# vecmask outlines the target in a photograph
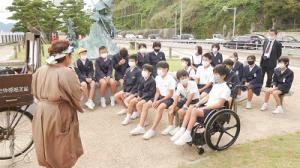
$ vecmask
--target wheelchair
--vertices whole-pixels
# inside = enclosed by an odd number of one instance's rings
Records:
[[[199,155],[204,154],[204,149],[203,147],[206,143],[210,149],[217,151],[221,151],[226,149],[233,145],[237,139],[239,135],[240,131],[240,121],[239,117],[236,112],[236,107],[235,100],[237,96],[238,90],[244,87],[246,86],[241,85],[237,85],[233,90],[232,101],[226,101],[223,107],[219,109],[213,110],[204,118],[200,118],[191,131],[192,141],[187,144],[196,146]]]

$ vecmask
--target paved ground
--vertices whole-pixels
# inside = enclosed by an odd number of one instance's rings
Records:
[[[12,55],[13,57],[14,52],[13,50],[13,46],[0,46],[0,62],[8,61],[9,60]]]
[[[123,118],[114,114],[119,111],[120,107],[110,108],[105,109],[99,108],[92,112],[90,111],[79,115],[81,135],[85,151],[85,153],[78,161],[76,168],[139,168],[166,168],[177,167],[178,165],[187,164],[209,156],[206,155],[198,156],[194,148],[187,146],[179,147],[174,145],[170,142],[169,137],[158,135],[151,140],[147,141],[143,140],[141,136],[133,137],[129,135],[129,131],[136,125],[136,121],[126,127],[119,125]],[[275,115],[271,114],[272,108],[266,112],[259,112],[263,96],[255,97],[253,102],[254,110],[244,110],[244,104],[239,105],[238,113],[241,119],[241,133],[236,143],[240,144],[274,135],[285,134],[291,132],[300,131],[300,117],[299,113],[300,109],[299,100],[297,99],[300,95],[300,74],[300,68],[292,67],[295,73],[295,77],[294,84],[292,88],[294,95],[285,98],[284,107],[287,113],[280,115]],[[16,167],[23,168],[34,168],[39,167],[36,162],[35,153],[31,152],[32,161],[27,163],[23,161],[18,162]],[[158,130],[162,130],[167,124],[166,120],[167,116],[165,115],[161,124]],[[0,161],[0,168],[8,167],[9,161]],[[206,153],[213,152],[206,148]],[[149,117],[151,122],[153,113]],[[273,101],[271,101],[273,106]],[[21,158],[16,159],[20,160]]]

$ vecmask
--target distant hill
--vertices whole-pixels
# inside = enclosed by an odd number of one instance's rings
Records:
[[[14,25],[14,23],[9,23],[7,24],[0,22],[0,33],[1,31],[6,32],[10,32]]]

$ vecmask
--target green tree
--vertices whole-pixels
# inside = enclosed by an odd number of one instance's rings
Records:
[[[63,23],[61,26],[61,30],[65,33],[67,33],[67,27],[68,19],[71,18],[74,23],[74,29],[77,36],[80,35],[85,35],[89,33],[89,29],[91,24],[91,22],[88,15],[84,12],[84,1],[82,0],[64,0],[59,7],[61,13],[61,17],[63,21]]]
[[[46,37],[50,37],[50,35],[53,31],[57,31],[60,23],[56,18],[58,17],[59,13],[57,9],[50,0],[46,1],[40,0],[14,0],[11,6],[7,7],[8,10],[14,14],[8,19],[16,20],[17,22],[14,26],[12,30],[14,32],[26,32],[27,30],[27,25],[29,24],[35,27],[43,32],[48,36]]]

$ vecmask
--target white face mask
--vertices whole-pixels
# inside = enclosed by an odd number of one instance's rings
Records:
[[[268,39],[272,41],[276,39],[276,37],[274,36],[269,36]]]
[[[281,62],[281,63],[278,64],[278,68],[281,68],[279,69],[284,70],[286,68],[285,64]]]
[[[183,86],[187,86],[189,79],[184,79],[180,81]]]
[[[203,65],[204,67],[208,67],[210,64],[210,62],[208,61],[203,61]]]
[[[87,55],[85,54],[83,55],[82,56],[81,54],[80,59],[84,61],[87,59]]]
[[[105,59],[106,58],[108,57],[108,53],[103,53],[102,52],[101,57]]]
[[[136,63],[132,61],[131,61],[128,63],[131,68],[136,66]]]
[[[183,68],[186,68],[187,67],[187,63],[186,62],[182,62],[181,64]]]
[[[144,71],[143,70],[141,74],[142,76],[142,77],[146,79],[146,78],[150,77],[149,76],[148,72]]]
[[[162,77],[165,75],[162,69],[158,69],[157,72],[158,75]]]
[[[216,83],[220,83],[221,78],[220,75],[214,75],[214,82]]]
[[[140,53],[146,53],[146,51],[147,53],[146,48],[142,48],[138,51],[140,51]]]
[[[215,53],[219,52],[218,51],[218,49],[216,48],[212,48],[212,51]]]

